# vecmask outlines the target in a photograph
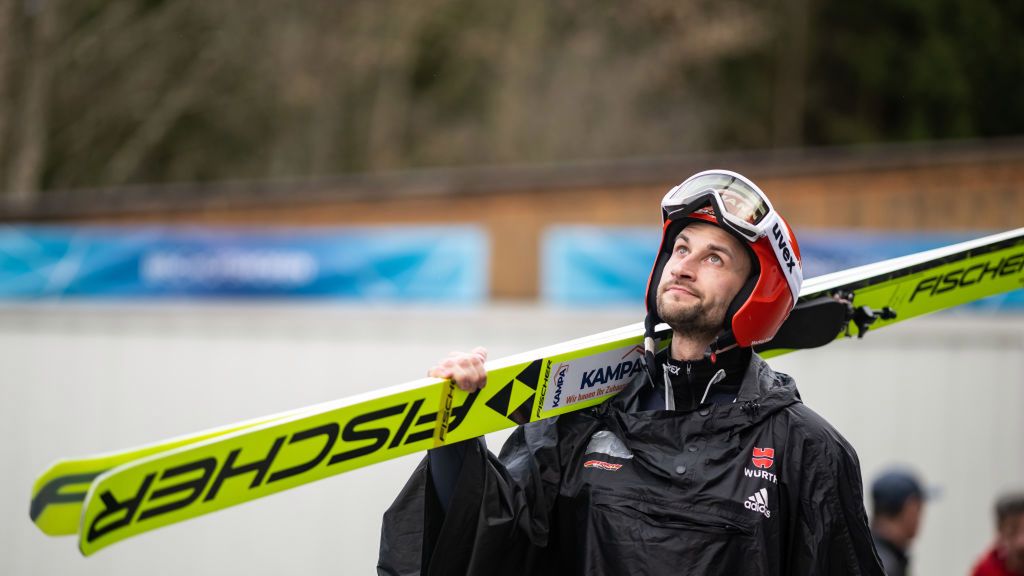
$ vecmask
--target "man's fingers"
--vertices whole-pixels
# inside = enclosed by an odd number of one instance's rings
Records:
[[[461,389],[468,392],[473,392],[484,387],[486,383],[486,369],[484,365],[487,357],[487,350],[483,347],[476,347],[470,353],[455,351],[450,353],[435,366],[428,371],[428,376],[450,379]]]
[[[435,365],[428,369],[427,373],[428,377],[448,379],[452,378],[453,373],[450,368],[439,365]]]

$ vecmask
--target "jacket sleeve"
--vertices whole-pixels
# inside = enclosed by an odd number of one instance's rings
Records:
[[[490,453],[481,441],[470,441],[447,513],[441,509],[429,469],[429,458],[421,462],[396,500],[384,515],[378,571],[382,575],[412,575],[459,574],[476,575],[536,573],[547,544],[551,512],[556,498],[561,472],[556,418],[520,426],[507,441],[499,458]]]
[[[815,414],[812,419],[819,421],[820,427],[803,439],[800,459],[803,475],[799,484],[799,494],[789,536],[789,565],[784,574],[811,574],[884,576],[884,572],[875,550],[864,506],[864,499],[859,461],[855,450],[834,428]]]

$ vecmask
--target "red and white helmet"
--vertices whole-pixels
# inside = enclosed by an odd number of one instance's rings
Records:
[[[719,347],[733,339],[740,347],[749,347],[769,341],[776,333],[796,304],[802,281],[802,269],[799,249],[794,234],[783,218],[775,211],[767,197],[752,181],[737,173],[725,170],[709,170],[694,175],[668,192],[662,200],[663,238],[648,284],[646,299],[648,336],[652,336],[654,327],[661,322],[657,312],[657,288],[665,266],[671,256],[676,236],[688,224],[695,221],[711,222],[732,234],[748,249],[752,264],[751,275],[727,309],[723,338],[719,337]]]

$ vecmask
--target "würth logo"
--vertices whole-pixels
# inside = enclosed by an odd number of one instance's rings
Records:
[[[766,488],[762,488],[744,501],[744,508],[762,513],[766,518],[770,518],[771,512],[768,508],[768,496]]]
[[[610,463],[602,461],[596,460],[590,460],[584,463],[584,468],[597,468],[611,471],[615,471],[621,468],[623,464]]]
[[[753,447],[752,463],[756,468],[767,469],[771,468],[773,466],[774,458],[774,448],[761,448]]]

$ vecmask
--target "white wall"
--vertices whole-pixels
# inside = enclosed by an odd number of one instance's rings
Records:
[[[0,575],[47,574],[374,574],[380,517],[419,458],[414,456],[360,470],[130,539],[86,559],[79,556],[72,538],[50,539],[36,530],[27,516],[33,478],[55,458],[123,448],[205,428],[327,400],[420,377],[431,362],[453,348],[487,344],[495,357],[634,322],[638,313],[622,310],[593,313],[555,311],[531,307],[498,307],[476,310],[366,308],[330,305],[180,304],[154,306],[114,303],[102,305],[36,305],[0,307],[0,498]],[[963,574],[991,537],[990,507],[997,491],[1024,483],[1024,316],[1001,318],[951,314],[915,320],[853,341],[772,360],[774,366],[796,377],[805,401],[832,421],[858,449],[867,481],[886,463],[909,463],[944,492],[929,508],[916,552],[917,574]],[[496,448],[504,435],[489,439]]]
[[[866,487],[882,467],[894,464],[909,465],[942,494],[927,507],[921,533],[913,551],[915,575],[967,575],[977,555],[989,544],[995,531],[992,508],[997,493],[1013,487],[1024,490],[1024,317],[994,318],[943,315],[914,320],[868,336],[864,340],[840,342],[824,350],[806,351],[773,360],[773,366],[796,377],[804,400],[837,427],[859,452]]]

